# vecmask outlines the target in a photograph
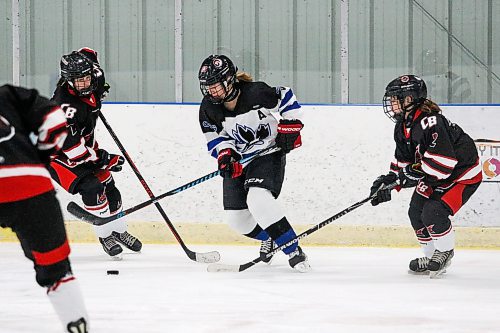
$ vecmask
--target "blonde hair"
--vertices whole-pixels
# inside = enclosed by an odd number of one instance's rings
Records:
[[[253,81],[253,77],[249,74],[245,72],[238,72],[236,75],[236,79],[240,81],[248,82],[252,82]]]
[[[421,111],[427,113],[441,113],[442,111],[438,105],[434,102],[431,100],[427,99],[426,98],[420,107],[420,109]]]

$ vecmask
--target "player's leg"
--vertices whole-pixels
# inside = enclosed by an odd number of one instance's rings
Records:
[[[95,215],[104,217],[109,215],[109,204],[106,196],[104,187],[99,179],[94,175],[95,169],[90,166],[85,164],[75,165],[67,163],[67,161],[56,159],[50,163],[49,171],[53,179],[70,194],[80,194],[86,210]],[[123,224],[123,221],[116,220],[102,226],[94,226],[94,230],[105,252],[109,255],[116,258],[120,258],[119,255],[122,251],[121,247],[115,240],[111,233],[117,225]]]
[[[127,230],[127,225],[124,219],[120,219],[120,223],[115,225],[115,229],[111,232],[114,239],[131,250],[137,252],[142,249],[142,244],[140,240],[134,236],[130,234]],[[115,182],[111,175],[109,177],[104,179],[105,194],[109,203],[110,214],[113,215],[118,213],[122,211],[122,204],[121,195],[118,189],[115,185]]]
[[[411,260],[409,266],[409,273],[416,274],[429,274],[428,265],[431,258],[435,250],[433,241],[426,227],[423,223],[421,217],[424,204],[428,199],[424,197],[415,190],[411,199],[408,212],[411,224],[415,232],[418,241],[425,256]]]
[[[47,288],[47,294],[53,306],[61,321],[66,332],[88,332],[88,316],[78,282],[72,272],[68,257],[70,249],[66,235],[62,214],[54,192],[49,192],[26,200],[0,205],[1,216],[8,215],[7,221],[13,221],[11,227],[18,237],[26,256],[33,261],[36,274],[36,280],[39,285]]]
[[[266,231],[259,226],[250,212],[246,203],[247,197],[247,191],[244,187],[244,176],[233,179],[234,178],[225,178],[223,181],[223,201],[226,223],[235,231],[247,237],[261,241],[261,249],[260,254],[264,262],[269,263],[271,262],[272,257],[265,257],[272,249],[272,241]]]
[[[285,244],[296,237],[296,233],[284,214],[284,212],[276,200],[280,193],[284,178],[284,174],[286,162],[285,157],[281,152],[266,155],[251,162],[246,171],[244,187],[248,189],[247,202],[248,208],[252,215],[258,223],[278,246]],[[284,248],[283,252],[289,255],[289,263],[291,267],[301,272],[305,272],[311,269],[308,262],[307,257],[298,244],[298,242]]]
[[[93,174],[90,174],[79,180],[74,189],[75,192],[80,194],[85,208],[94,214],[105,217],[110,215],[110,211],[109,202],[105,192],[105,186],[102,184],[100,179]],[[95,233],[105,252],[110,256],[119,259],[123,250],[117,242],[111,232],[118,230],[122,231],[127,229],[123,220],[118,219],[100,226],[93,226]]]
[[[456,214],[459,210],[469,199],[479,186],[479,183],[473,184],[461,184],[455,183],[445,188],[436,188],[424,206],[422,214],[422,220],[429,231],[435,245],[435,251],[429,263],[429,270],[432,277],[436,277],[442,274],[450,264],[454,255],[455,235],[449,216]]]

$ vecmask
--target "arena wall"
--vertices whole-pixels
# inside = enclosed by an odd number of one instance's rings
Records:
[[[386,173],[393,155],[393,124],[384,114],[381,106],[365,105],[334,106],[330,105],[305,105],[304,112],[303,146],[288,155],[285,184],[279,200],[292,224],[300,231],[324,220],[354,203],[368,196],[371,183],[378,175]],[[118,104],[105,104],[102,111],[155,194],[160,194],[216,170],[216,161],[207,154],[206,143],[198,124],[198,105]],[[304,243],[326,245],[410,246],[416,245],[407,215],[408,204],[412,191],[404,190],[394,195],[391,202],[375,207],[367,204],[348,214],[306,239]],[[229,229],[223,222],[221,178],[217,177],[161,201],[162,205],[186,243],[248,244],[248,240]],[[500,247],[500,175],[483,183],[477,192],[452,221],[457,229],[458,245],[468,247]],[[444,114],[459,125],[474,138],[500,139],[500,106],[444,106]],[[148,243],[174,243],[175,239],[153,205],[125,217],[131,229]],[[150,199],[130,168],[126,166],[122,172],[114,174],[126,208]],[[70,238],[74,241],[95,241],[91,227],[65,212]],[[100,124],[96,130],[99,145],[111,152],[120,153],[104,126]],[[484,160],[492,157],[500,160],[500,144],[477,146]],[[70,196],[58,189],[58,196],[64,209],[70,199],[80,203],[79,198]],[[13,234],[2,230],[0,239],[13,240]]]

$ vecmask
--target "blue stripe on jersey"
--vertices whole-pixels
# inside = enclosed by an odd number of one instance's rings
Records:
[[[292,97],[293,97],[293,93],[291,89],[289,89],[286,93],[284,97],[281,101],[280,105],[280,109],[282,107],[289,102]]]
[[[230,138],[218,137],[217,138],[207,143],[208,152],[209,151],[210,151],[216,147],[219,144],[224,141],[232,140]]]
[[[211,155],[212,157],[217,158],[218,156],[216,149],[213,149],[211,153]]]
[[[278,246],[278,247],[288,242],[297,236],[293,229],[289,229],[288,231],[283,234],[277,239],[276,238],[275,242]],[[289,254],[293,252],[297,249],[298,245],[298,243],[296,242],[289,246],[284,248],[283,251],[285,254]]]
[[[281,115],[286,112],[289,111],[296,109],[298,109],[302,107],[299,105],[297,101],[296,101],[291,105],[289,105],[284,108],[280,113]]]

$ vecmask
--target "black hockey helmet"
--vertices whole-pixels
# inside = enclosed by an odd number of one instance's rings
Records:
[[[81,53],[77,51],[73,51],[72,53],[62,56],[60,63],[60,74],[63,79],[71,86],[78,95],[83,96],[88,95],[94,91],[97,84],[97,80],[95,76],[94,69],[94,65],[92,61],[87,57]],[[91,82],[88,88],[79,90],[74,86],[74,80],[80,78],[87,76],[87,75],[91,75]]]
[[[403,119],[404,113],[416,110],[427,98],[427,88],[425,82],[420,77],[413,75],[403,75],[393,80],[387,85],[384,97],[383,98],[383,104],[384,112],[389,118],[395,122],[398,120]],[[396,114],[393,109],[391,100],[396,97],[399,102],[402,112]],[[405,106],[404,101],[407,96],[412,96],[412,102]]]
[[[235,85],[236,79],[237,68],[227,56],[223,55],[209,55],[203,62],[199,70],[198,76],[200,84],[200,89],[203,95],[207,97],[212,103],[217,104],[233,100],[238,96],[239,88]],[[208,88],[218,83],[220,83],[225,93],[224,98],[218,98],[211,95]]]

